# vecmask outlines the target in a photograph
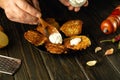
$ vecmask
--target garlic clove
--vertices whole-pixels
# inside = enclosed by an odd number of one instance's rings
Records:
[[[97,62],[96,60],[90,60],[92,61],[88,61],[86,64],[86,65],[91,66],[95,66]]]
[[[102,48],[100,47],[96,47],[95,49],[95,53],[97,53],[97,52],[102,50]]]
[[[105,55],[110,55],[114,53],[114,49],[113,48],[109,48],[111,49],[106,50]]]

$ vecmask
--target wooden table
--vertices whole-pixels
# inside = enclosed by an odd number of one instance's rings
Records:
[[[118,28],[116,32],[112,34],[108,35],[103,34],[100,29],[100,25],[103,20],[107,17],[116,6],[120,4],[120,0],[90,0],[90,3],[88,7],[84,8],[81,9],[80,12],[76,13],[67,10],[67,8],[62,5],[57,1],[55,1],[58,3],[54,4],[55,2],[51,2],[52,0],[46,3],[48,5],[44,5],[46,0],[40,5],[46,7],[44,10],[43,7],[41,7],[43,15],[43,17],[53,17],[57,20],[63,22],[72,19],[80,19],[84,22],[82,34],[83,34],[89,37],[92,43],[92,45],[88,48],[86,50],[74,52],[69,53],[64,55],[65,54],[59,55],[54,55],[44,51],[38,49],[29,43],[24,39],[24,32],[28,30],[29,29],[36,27],[35,26],[24,24],[16,23],[11,21],[7,19],[3,10],[1,8],[0,13],[0,24],[4,27],[5,31],[9,38],[9,44],[6,48],[0,49],[0,54],[8,56],[17,58],[22,60],[22,64],[19,70],[13,75],[0,74],[0,80],[120,80],[120,51],[117,47],[117,43],[99,43],[100,40],[113,38],[116,35],[120,33],[120,28]],[[90,60],[99,60],[98,64],[92,67],[86,66],[86,62]],[[105,51],[110,48],[114,48],[115,50],[114,54],[109,56],[103,56],[105,52]],[[99,52],[95,54],[94,49],[98,46],[103,47],[102,51]]]

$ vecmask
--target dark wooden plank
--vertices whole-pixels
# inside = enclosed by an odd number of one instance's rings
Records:
[[[78,58],[75,60],[78,60],[78,62],[81,62],[86,72],[86,74],[94,76],[96,80],[98,79],[103,80],[110,80],[111,78],[115,80],[119,80],[120,78],[119,73],[120,72],[116,70],[112,64],[111,66],[111,63],[107,60],[109,59],[103,58],[102,57],[102,61],[101,59],[99,63],[97,63],[99,64],[93,67],[90,67],[86,65],[86,62],[92,60],[98,60],[99,61],[99,56],[98,58],[94,55],[92,53],[88,53],[90,54],[83,55],[79,57],[78,55]]]
[[[19,56],[22,54],[20,53],[23,53],[21,50],[22,47],[21,47],[19,43],[20,43],[20,39],[19,41],[18,36],[16,36],[15,32],[17,31],[13,29],[15,26],[15,24],[8,21],[4,18],[3,19],[5,23],[6,21],[7,25],[3,24],[3,26],[4,26],[6,30],[4,31],[6,31],[9,38],[9,44],[6,51],[7,51],[8,55],[12,57],[18,58],[23,60],[23,57]],[[27,80],[28,78],[28,80],[30,79],[26,76],[28,75],[25,65],[23,64],[25,64],[22,60],[22,63],[21,70],[18,71],[15,76],[17,76],[17,79],[20,80],[23,78],[23,80],[24,80],[24,78]]]
[[[44,64],[42,60],[40,55],[38,54],[41,54],[32,47],[30,47],[34,45],[29,44],[24,38],[24,30],[25,32],[24,27],[29,27],[27,26],[21,26],[23,27],[18,27],[16,31],[18,31],[19,36],[21,41],[22,41],[21,46],[22,44],[24,53],[23,54],[26,66],[26,68],[29,74],[30,79],[33,80],[35,79],[42,80],[45,78],[47,80],[49,80],[49,76],[47,72],[45,66],[44,68]]]
[[[7,24],[5,23],[6,21],[5,18],[6,18],[5,14],[4,14],[2,9],[0,9],[0,25],[3,27],[5,32],[8,35],[7,31],[6,31],[6,28],[4,27],[4,24]],[[14,80],[14,76],[8,75],[7,74],[0,73],[0,80]],[[0,49],[0,55],[5,55],[5,56],[9,56],[8,51],[7,51],[8,46],[4,48]],[[4,21],[5,21],[5,22]]]
[[[83,73],[81,69],[74,59],[74,55],[69,54],[67,55],[68,54],[64,55],[53,55],[49,53],[43,52],[41,54],[45,65],[47,69],[50,76],[51,80],[65,80],[63,79],[70,80],[74,80],[78,79],[79,80],[79,79],[86,80],[87,78]]]
[[[12,21],[7,20],[7,19],[4,14],[3,12],[1,13],[5,16],[1,16],[1,21],[2,27],[3,25],[5,29],[5,33],[6,32],[8,36],[10,41],[9,42],[8,48],[7,46],[4,51],[3,48],[0,53],[5,55],[6,52],[6,55],[13,57],[18,58],[22,60],[22,64],[20,68],[16,74],[14,76],[15,80],[37,80],[35,79],[40,80],[49,80],[49,75],[48,75],[46,70],[42,61],[40,57],[38,56],[36,56],[40,53],[38,51],[32,50],[31,46],[27,41],[27,44],[24,43],[26,42],[23,36],[24,32],[24,29],[23,31],[21,26],[23,26],[23,25],[11,22]],[[37,59],[37,57],[39,57],[40,59]],[[2,21],[3,21],[5,22],[2,23]],[[28,27],[28,26],[29,25],[25,26]],[[5,77],[3,76],[2,76],[3,78]],[[5,78],[6,80],[8,79],[6,78]],[[8,24],[5,24],[6,23]]]
[[[4,74],[0,74],[0,80],[14,80],[14,77],[10,75]]]
[[[8,57],[9,56],[21,59],[22,60],[22,64],[20,68],[16,74],[14,76],[15,80],[36,80],[34,79],[43,80],[45,78],[47,79],[45,80],[49,80],[49,76],[47,77],[45,76],[45,72],[46,72],[48,71],[43,71],[46,69],[43,67],[41,65],[43,64],[41,60],[41,63],[37,61],[34,60],[34,55],[33,57],[34,52],[30,52],[33,50],[31,50],[32,48],[28,46],[32,46],[28,44],[27,45],[23,43],[25,42],[24,40],[22,30],[20,31],[19,29],[17,32],[18,25],[20,29],[22,25],[20,24],[15,23],[11,22],[8,21],[5,16],[1,16],[1,19],[5,22],[1,23],[4,27],[5,28],[5,32],[6,32],[8,36],[10,41],[9,40],[9,44],[8,47],[5,48],[5,52],[3,49],[1,52],[1,54],[5,54],[3,53],[6,52],[7,55],[8,53]],[[36,53],[40,54],[36,51],[35,50],[36,54],[38,54]],[[42,71],[39,70],[40,67]],[[3,15],[5,14],[2,11]],[[39,63],[39,67],[38,65],[37,63]],[[5,78],[6,80],[8,79],[6,78]],[[4,23],[6,22],[7,24]],[[21,40],[22,37],[22,41]],[[24,42],[22,42],[23,40]],[[43,69],[41,68],[44,68],[44,69]],[[10,76],[9,79],[10,80]],[[33,55],[30,55],[31,54]]]
[[[119,72],[120,72],[119,68],[119,64],[118,64],[120,60],[119,59],[119,53],[115,52],[115,54],[111,56],[109,56],[102,58],[102,60],[99,66],[93,67],[88,67],[85,65],[88,60],[93,60],[97,58],[98,58],[99,61],[99,57],[101,60],[101,55],[102,57],[106,49],[113,47],[115,50],[116,51],[117,51],[116,47],[117,48],[114,44],[101,44],[100,45],[99,40],[106,39],[111,37],[111,38],[117,34],[118,33],[116,33],[109,35],[105,35],[100,32],[100,24],[103,19],[104,16],[104,18],[108,16],[109,13],[110,15],[110,12],[114,9],[115,5],[115,4],[111,6],[108,5],[112,4],[108,2],[106,5],[102,5],[103,9],[101,8],[97,8],[102,6],[98,5],[100,4],[97,0],[96,4],[97,2],[99,3],[95,5],[95,3],[92,3],[92,7],[91,5],[92,10],[89,11],[91,11],[90,13],[87,11],[85,11],[88,16],[89,17],[93,20],[87,23],[91,23],[89,24],[88,25],[92,28],[85,28],[88,32],[90,37],[92,40],[93,46],[92,44],[93,48],[94,49],[90,49],[88,50],[89,52],[87,53],[90,53],[82,56],[81,57],[81,58],[78,57],[77,59],[79,62],[84,61],[82,62],[86,71],[88,71],[88,72],[93,74],[96,79],[98,79],[98,75],[99,75],[99,79],[102,80],[110,80],[111,78],[113,79],[114,77],[114,80],[118,80],[120,79],[119,74],[120,76]],[[103,48],[103,52],[102,52],[99,54],[94,54],[94,50],[96,46],[97,48],[97,46],[101,46]],[[106,11],[104,12],[98,11],[100,10],[98,9],[102,10]],[[111,75],[109,78],[108,75]],[[92,16],[93,15],[95,16]],[[118,32],[119,34],[119,31]]]
[[[4,74],[0,75],[0,79],[3,80],[109,80],[113,79],[114,80],[118,80],[120,79],[119,74],[120,76],[120,68],[119,64],[120,60],[119,56],[120,51],[116,49],[118,45],[108,43],[106,44],[101,44],[100,45],[99,40],[111,37],[111,38],[117,34],[118,34],[120,30],[119,30],[115,33],[111,35],[104,35],[100,30],[100,24],[102,20],[106,18],[111,11],[120,3],[118,0],[109,0],[103,1],[105,0],[98,0],[100,1],[92,0],[88,8],[82,8],[80,12],[79,13],[69,12],[68,12],[67,8],[66,8],[59,3],[55,4],[54,3],[46,5],[49,8],[44,10],[43,11],[43,7],[42,8],[44,17],[53,17],[62,22],[72,19],[79,19],[83,20],[84,24],[83,25],[83,34],[87,35],[91,39],[92,43],[91,47],[84,51],[72,52],[71,54],[63,55],[53,55],[37,49],[32,45],[30,44],[25,40],[23,35],[26,30],[31,28],[35,26],[26,25],[12,22],[8,20],[2,10],[1,9],[0,22],[5,28],[5,31],[9,37],[10,41],[9,45],[5,48],[4,49],[0,49],[0,54],[6,55],[22,59],[22,63],[21,67],[18,71],[14,76],[6,75]],[[111,47],[115,48],[115,54],[110,56],[106,56],[102,57],[106,49],[110,48]],[[85,63],[89,60],[93,60],[95,59],[100,61],[97,66],[92,67],[88,67]],[[95,46],[99,46],[103,47],[103,50],[97,54],[94,53]],[[45,7],[45,2],[41,5]],[[56,11],[60,13],[56,14]],[[108,4],[103,4],[106,3]],[[52,7],[55,6],[57,7]]]

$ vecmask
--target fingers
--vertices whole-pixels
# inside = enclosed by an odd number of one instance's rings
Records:
[[[76,12],[80,11],[80,7],[75,7],[74,10]],[[87,7],[89,3],[88,4],[88,0],[87,1],[87,2],[82,6]]]
[[[77,8],[74,8],[75,13],[76,12],[80,11],[80,7],[75,7]]]
[[[87,7],[89,3],[88,0],[87,1],[84,5],[84,7]]]
[[[30,5],[24,0],[15,0],[12,2],[9,0],[11,2],[7,2],[9,3],[8,6],[10,7],[5,7],[5,10],[4,8],[7,17],[9,18],[7,19],[11,19],[9,20],[22,23],[29,24],[38,24],[39,20],[38,22],[39,18],[40,16],[41,18],[41,14],[39,10],[38,11],[39,5],[37,2],[37,0],[33,0],[33,5],[34,3],[35,8]]]
[[[72,11],[77,12],[80,10],[80,7],[76,7],[70,6],[69,5],[68,10]]]
[[[24,0],[17,0],[16,5],[24,11],[25,11],[33,16],[38,17],[38,18],[42,16],[41,15],[40,11],[36,9],[30,5]],[[35,6],[39,7],[36,5],[35,5]],[[34,4],[35,4],[35,3],[34,2]]]
[[[66,6],[70,6],[69,0],[59,0],[62,4]]]
[[[68,7],[68,10],[76,12],[80,11],[80,7],[73,7],[69,2],[69,0],[59,0],[62,4]],[[83,6],[85,7],[88,6],[88,0]]]
[[[15,5],[11,7],[15,8],[13,9],[10,8],[5,10],[6,16],[12,21],[23,23],[28,24],[37,24],[38,22],[38,18],[33,16],[28,13],[27,13]]]
[[[75,9],[74,8],[73,6],[69,6],[68,9],[69,10],[71,11]]]

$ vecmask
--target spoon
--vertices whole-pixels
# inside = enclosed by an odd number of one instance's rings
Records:
[[[54,44],[62,44],[62,36],[57,29],[53,26],[49,24],[41,18],[39,18],[40,23],[38,23],[38,27],[40,28],[40,32],[44,35],[46,35],[49,39],[50,42]],[[26,0],[32,5],[33,5],[33,2],[30,0]],[[40,24],[41,24],[41,25],[40,26]]]
[[[51,25],[41,18],[39,18],[40,23],[39,22],[39,26],[41,24],[42,25],[38,27],[41,28],[41,32],[42,34],[47,36],[48,37],[50,42],[54,44],[62,44],[62,36],[59,32],[55,27]]]

